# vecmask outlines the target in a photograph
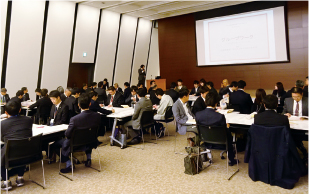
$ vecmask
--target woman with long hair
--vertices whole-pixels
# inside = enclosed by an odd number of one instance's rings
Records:
[[[264,89],[257,89],[256,92],[256,97],[251,109],[251,112],[258,112],[256,113],[264,112],[265,110],[264,104],[262,102],[263,99],[266,95],[266,93]]]

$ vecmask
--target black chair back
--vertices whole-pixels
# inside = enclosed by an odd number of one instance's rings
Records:
[[[142,114],[140,124],[142,128],[148,127],[152,125],[154,125],[154,113],[151,109],[151,111],[143,111]]]
[[[90,128],[86,128],[74,129],[70,142],[70,145],[71,153],[73,153],[74,149],[82,146],[97,145],[98,130],[98,126],[96,127]]]
[[[227,140],[227,131],[225,126],[211,126],[197,125],[198,133],[199,131],[200,140],[206,143],[217,144],[228,145]]]
[[[242,111],[239,105],[237,104],[230,104],[226,107],[229,109],[234,109],[234,111],[237,111],[242,112]]]
[[[27,138],[17,139],[9,139],[5,140],[6,144],[5,157],[5,167],[6,169],[23,166],[37,161],[42,160],[43,156],[42,155],[42,134],[39,134],[39,135]]]
[[[174,118],[172,110],[172,106],[168,106],[166,109],[165,115],[165,119],[166,121],[171,119],[175,119]]]

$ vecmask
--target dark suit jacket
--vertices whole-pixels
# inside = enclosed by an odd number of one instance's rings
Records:
[[[100,114],[94,112],[89,110],[84,110],[86,111],[83,111],[79,114],[71,118],[70,121],[68,128],[65,133],[65,137],[66,135],[67,139],[65,139],[62,145],[62,154],[66,156],[68,156],[70,151],[70,139],[72,136],[74,129],[78,129],[91,128],[99,127],[101,119],[101,118]],[[98,145],[90,145],[80,149],[87,150],[94,148]]]
[[[56,106],[54,104],[52,107],[50,113],[50,119],[54,119],[54,124],[54,125],[67,124],[68,124],[69,118],[69,107],[63,102],[62,101],[57,111],[55,118],[54,118],[54,114]],[[50,120],[49,120],[47,125],[50,125]]]
[[[254,124],[258,125],[269,126],[287,126],[288,128],[290,127],[288,117],[284,115],[281,115],[277,113],[273,110],[265,110],[264,112],[257,114],[254,117]]]
[[[100,103],[104,104],[106,102],[107,98],[106,91],[102,88],[96,88],[95,91],[96,92],[98,93],[98,97],[97,101]]]
[[[308,86],[305,86],[303,90],[303,95],[304,97],[308,97]]]
[[[22,99],[19,99],[19,98],[15,96],[16,97],[11,98],[10,101],[16,101],[20,103],[22,102]]]
[[[295,144],[291,135],[288,127],[284,126],[268,127],[253,124],[250,128],[248,132],[246,149],[244,161],[245,163],[249,163],[248,167],[249,171],[249,177],[254,181],[261,181],[268,184],[272,185],[276,185],[287,189],[291,189],[295,186],[293,185],[298,182],[299,178],[307,173],[305,166],[300,157],[297,151]],[[265,111],[265,113],[269,111]]]
[[[196,123],[200,125],[211,126],[226,126],[226,120],[224,115],[216,112],[214,109],[210,108],[207,108],[203,110],[196,113]]]
[[[107,115],[112,113],[112,111],[104,109],[105,108],[101,108],[98,102],[91,99],[91,106],[90,104],[89,110],[93,111],[94,112],[99,112],[103,114]]]
[[[103,89],[106,90],[107,90],[107,89],[109,86],[109,82],[105,83],[107,84],[103,84]]]
[[[198,92],[200,88],[200,87],[197,88],[197,92],[195,89],[195,88],[194,86],[191,90],[190,95],[197,95],[198,97],[199,93],[200,92]]]
[[[124,89],[124,94],[123,92],[124,99],[127,99],[130,95],[131,94],[130,87],[128,87]]]
[[[226,86],[228,87],[220,88],[219,93],[219,94],[222,99],[224,94],[225,95],[230,92],[229,87],[230,86]]]
[[[37,107],[37,116],[41,117],[48,118],[50,114],[51,108],[53,104],[50,99],[49,97],[44,97],[38,100],[33,104],[30,107],[29,105],[29,109],[33,109],[33,108]]]
[[[291,98],[292,96],[292,89],[291,89],[289,90],[285,93],[285,94],[281,96],[280,101],[280,105],[283,106],[286,98]]]
[[[6,103],[10,101],[10,98],[8,94],[7,94],[3,96],[4,100],[3,98],[4,101],[2,102],[6,102]]]
[[[254,112],[260,113],[265,111],[265,109],[264,104],[258,104],[254,102],[251,108],[251,113]]]
[[[114,106],[112,107],[122,107],[120,106],[124,104],[124,99],[122,94],[118,92],[116,92],[114,97],[112,105]],[[105,102],[105,106],[108,106],[110,104],[111,96],[112,95],[108,94],[106,104]]]
[[[294,102],[293,98],[286,98],[284,104],[284,109],[282,113],[282,114],[289,113],[292,115],[293,115],[293,110]],[[303,97],[302,100],[302,116],[308,116],[308,99],[307,97]]]
[[[78,106],[78,99],[73,96],[71,96],[67,98],[66,99],[64,102],[69,108],[69,119],[74,116],[80,113],[80,110]]]
[[[32,119],[24,116],[13,116],[9,118],[2,121],[1,122],[1,141],[5,142],[6,139],[19,139],[23,138],[32,137],[32,123],[33,125]],[[5,143],[3,147],[1,150],[1,165],[4,166],[4,159],[6,146]]]
[[[29,94],[27,93],[26,92],[23,96],[22,101],[25,101],[30,100]]]
[[[85,90],[85,94],[86,92],[87,94],[91,92],[91,91],[95,91],[91,88],[89,87]]]
[[[151,90],[150,95],[150,99],[153,105],[155,104],[158,105],[160,104],[160,99],[156,97],[155,91],[157,90]]]
[[[131,107],[133,107],[132,101],[133,102],[131,98],[132,98],[132,94],[130,94],[125,100],[125,104],[129,105]],[[140,101],[139,100],[139,99],[136,94],[136,102]]]
[[[173,99],[174,103],[178,100],[179,96],[178,92],[173,89],[169,89],[166,93],[168,95]]]
[[[193,114],[196,115],[196,113],[205,109],[206,107],[206,106],[205,102],[201,96],[199,97],[198,97],[194,103],[192,111]]]
[[[61,101],[64,102],[65,102],[66,98],[67,98],[63,92],[60,96]]]
[[[145,68],[143,72],[141,68],[139,68],[138,71],[139,76],[138,77],[138,81],[142,81],[146,79],[145,78],[146,75]]]
[[[233,105],[238,105],[240,109],[241,110],[239,110],[241,114],[250,114],[251,112],[251,108],[253,103],[250,94],[245,93],[243,90],[238,90],[234,92],[233,93],[229,98],[229,103]],[[237,109],[236,111],[238,111]]]
[[[122,95],[123,93],[123,92],[122,88],[119,87],[115,90],[121,93]]]

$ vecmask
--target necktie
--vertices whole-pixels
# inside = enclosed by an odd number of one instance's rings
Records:
[[[111,102],[113,102],[113,98],[115,97],[111,96]]]
[[[299,103],[298,101],[296,107],[295,112],[295,116],[299,116]]]
[[[57,107],[55,107],[54,115],[54,119],[55,119],[57,112]]]

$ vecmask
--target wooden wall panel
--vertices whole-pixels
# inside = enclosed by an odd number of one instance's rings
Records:
[[[158,28],[159,37],[160,75],[167,80],[167,87],[169,87],[170,83],[178,79],[182,79],[188,88],[193,88],[193,80],[199,80],[202,78],[214,82],[216,90],[220,88],[220,84],[225,77],[230,81],[237,81],[243,78],[247,83],[246,89],[253,90],[259,88],[263,88],[267,90],[272,90],[276,82],[281,81],[286,89],[292,88],[298,78],[304,80],[308,73],[308,2],[296,2],[290,1],[288,4],[287,16],[288,14],[288,28],[290,52],[290,63],[284,63],[260,64],[225,66],[197,67],[195,37],[195,27],[194,14],[189,14],[175,17],[167,18],[159,20],[159,30]]]

